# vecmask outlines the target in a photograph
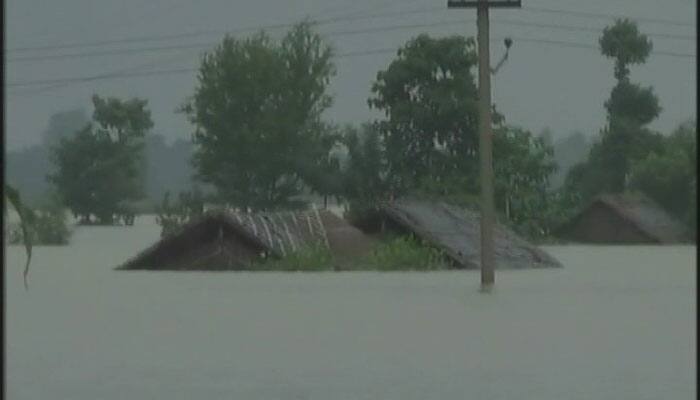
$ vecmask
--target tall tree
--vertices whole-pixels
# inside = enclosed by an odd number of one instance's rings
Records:
[[[331,97],[326,93],[330,79],[335,73],[331,48],[313,29],[313,23],[303,22],[294,26],[278,44],[263,32],[242,40],[227,36],[215,50],[205,55],[199,70],[198,84],[193,97],[181,108],[195,126],[194,141],[196,147],[193,161],[199,179],[216,187],[222,200],[242,208],[265,209],[289,206],[293,198],[301,192],[305,178],[310,177],[308,160],[330,151],[333,141],[327,138],[327,125],[321,121],[321,113],[331,105]]]
[[[607,124],[601,132],[599,139],[592,147],[586,164],[576,168],[569,182],[579,184],[580,195],[585,200],[602,192],[621,192],[628,189],[631,165],[637,160],[644,157],[661,142],[661,135],[650,130],[646,126],[658,116],[661,110],[658,98],[651,87],[643,87],[630,81],[630,65],[645,63],[652,49],[652,43],[648,37],[640,33],[635,22],[625,19],[617,19],[613,25],[605,28],[599,42],[601,53],[605,56],[614,60],[614,75],[617,82],[604,106],[607,112]]]
[[[631,83],[629,79],[629,65],[644,64],[652,49],[652,43],[648,37],[639,32],[635,22],[625,19],[619,19],[611,26],[605,28],[599,41],[601,53],[615,62],[614,75],[618,81],[605,105],[608,123],[603,131],[599,147],[591,151],[599,153],[597,159],[601,164],[600,168],[606,169],[609,179],[605,180],[606,185],[600,185],[601,190],[620,192],[626,190],[630,166],[633,160],[649,152],[649,143],[658,142],[658,136],[644,127],[656,118],[661,110],[658,99],[651,88],[644,88],[637,84]]]
[[[394,179],[397,190],[401,191],[416,185],[425,179],[440,180],[456,174],[476,174],[478,137],[477,132],[477,90],[472,70],[477,61],[474,40],[456,36],[435,39],[424,34],[418,36],[399,49],[397,56],[386,69],[379,72],[372,88],[373,95],[369,100],[370,106],[384,113],[385,118],[377,123],[384,146],[390,174]]]
[[[599,42],[601,53],[608,58],[613,58],[615,62],[615,69],[614,73],[615,77],[618,81],[623,81],[629,77],[629,65],[640,64],[645,62],[653,47],[652,43],[647,36],[640,33],[635,22],[628,19],[617,19],[614,24],[605,28]]]
[[[144,171],[143,146],[145,135],[153,125],[147,105],[147,101],[136,98],[124,101],[116,98],[102,98],[96,95],[92,99],[94,110],[92,123],[77,133],[74,137],[62,138],[53,149],[52,158],[57,170],[48,177],[65,203],[73,213],[84,221],[89,221],[93,215],[99,224],[113,224],[115,215],[122,212],[128,203],[142,198],[144,193]]]

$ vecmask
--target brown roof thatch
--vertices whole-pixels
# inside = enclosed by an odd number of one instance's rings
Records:
[[[381,210],[385,218],[405,231],[411,232],[432,245],[442,249],[460,268],[473,269],[480,268],[480,217],[477,213],[440,202],[411,199],[401,199],[382,206]],[[561,267],[560,263],[548,254],[529,243],[502,225],[497,225],[494,232],[496,269],[513,269],[555,267]]]
[[[351,225],[346,221],[329,211],[324,210],[320,212],[320,217],[324,227],[329,246],[333,255],[339,263],[343,264],[347,261],[351,261],[369,253],[376,243],[376,240],[365,234],[357,228]]]
[[[117,269],[195,270],[237,270],[249,268],[250,262],[264,254],[274,257],[283,257],[301,248],[314,244],[320,244],[342,259],[347,256],[368,251],[372,241],[362,233],[328,211],[320,211],[313,209],[308,211],[264,213],[246,213],[230,210],[211,211],[184,226],[177,232],[164,238],[122,265]]]
[[[646,196],[636,193],[608,194],[599,196],[592,200],[589,205],[558,230],[559,236],[576,241],[596,243],[652,243],[665,244],[686,242],[690,239],[687,230],[677,221],[659,206]]]

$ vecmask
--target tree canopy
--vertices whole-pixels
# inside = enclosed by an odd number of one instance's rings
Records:
[[[439,180],[455,174],[476,174],[478,137],[477,89],[472,71],[477,61],[474,40],[458,36],[435,38],[422,34],[410,40],[399,49],[396,57],[385,70],[378,72],[376,80],[372,86],[372,96],[369,100],[369,106],[383,112],[385,118],[376,123],[384,145],[389,172],[393,179],[393,187],[399,192],[416,185],[427,178]]]
[[[599,40],[599,44],[602,55],[615,59],[615,78],[621,81],[628,77],[629,73],[629,65],[640,64],[644,63],[651,52],[653,45],[651,41],[647,36],[640,33],[636,23],[628,19],[617,19],[614,24],[605,28],[602,35]]]
[[[636,23],[624,19],[618,20],[604,30],[599,42],[601,54],[615,60],[614,74],[617,81],[604,105],[607,112],[607,122],[599,137],[590,150],[588,159],[581,165],[572,171],[568,187],[577,189],[584,200],[604,192],[620,193],[629,188],[630,169],[635,160],[645,157],[661,142],[661,135],[650,130],[646,126],[659,116],[661,109],[658,98],[651,87],[643,87],[630,81],[629,65],[645,63],[653,45],[647,37],[638,31]]]
[[[194,95],[182,108],[195,127],[194,137],[195,151],[193,162],[200,180],[214,185],[223,201],[242,208],[263,209],[291,206],[294,196],[300,194],[306,179],[316,184],[319,180],[313,169],[328,167],[323,156],[329,152],[335,141],[329,138],[329,128],[321,119],[321,113],[331,105],[331,97],[327,93],[327,87],[336,70],[332,61],[333,51],[320,35],[314,32],[312,22],[303,22],[294,26],[280,42],[274,42],[264,31],[242,40],[228,36],[215,49],[204,56],[199,70],[197,87]]]
[[[93,215],[100,224],[112,224],[116,215],[122,214],[129,203],[142,198],[144,194],[144,172],[143,146],[145,135],[153,125],[146,100],[137,99],[123,100],[115,98],[102,98],[96,95],[92,98],[94,109],[92,122],[73,136],[61,138],[59,142],[52,150],[52,160],[57,169],[48,178],[67,207],[78,217],[88,223]]]

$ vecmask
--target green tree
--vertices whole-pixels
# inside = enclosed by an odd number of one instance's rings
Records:
[[[661,135],[651,131],[645,127],[657,117],[661,111],[658,98],[651,87],[643,87],[630,81],[630,65],[641,64],[647,60],[652,48],[652,44],[648,37],[639,32],[636,23],[622,18],[605,29],[599,41],[601,53],[615,62],[614,73],[617,82],[604,106],[607,112],[607,124],[601,132],[599,140],[592,145],[587,162],[573,171],[570,183],[579,183],[580,197],[585,200],[603,192],[617,193],[625,191],[629,185],[630,169],[635,161],[645,157],[661,143]]]
[[[359,128],[349,125],[344,128],[343,141],[348,151],[347,161],[342,169],[342,195],[348,202],[348,219],[361,226],[366,226],[365,222],[373,219],[373,215],[378,211],[377,206],[383,200],[387,200],[389,193],[390,183],[388,179],[388,168],[383,147],[381,141],[381,137],[376,124],[364,123]]]
[[[289,206],[293,197],[300,193],[304,185],[304,178],[310,179],[312,167],[325,168],[323,161],[316,164],[308,162],[329,153],[334,141],[328,139],[327,125],[321,122],[321,113],[331,105],[331,98],[326,92],[330,79],[335,73],[331,47],[314,31],[312,22],[303,22],[294,26],[278,44],[263,32],[242,40],[227,36],[217,48],[204,56],[199,71],[197,88],[194,95],[182,108],[195,127],[194,137],[195,149],[193,160],[198,180],[215,185],[222,200],[241,208],[264,209]]]
[[[653,47],[652,43],[647,36],[640,33],[635,22],[628,19],[617,19],[613,25],[605,28],[599,42],[601,52],[604,56],[615,59],[615,76],[618,81],[625,80],[629,74],[629,65],[640,64],[645,62]]]
[[[72,233],[67,224],[66,217],[66,210],[58,205],[48,205],[35,211],[35,218],[29,232],[31,236],[30,240],[33,245],[68,245]],[[25,229],[20,226],[12,226],[9,231],[9,242],[12,244],[20,244],[25,242],[24,235]]]
[[[477,91],[472,70],[477,61],[474,40],[456,36],[435,39],[424,34],[411,40],[399,49],[397,56],[386,69],[379,72],[372,88],[373,95],[369,100],[370,106],[384,113],[385,118],[378,123],[390,176],[395,190],[404,191],[418,185],[427,179],[441,181],[456,175],[477,174],[478,150],[478,128]]]
[[[684,221],[694,232],[696,228],[695,213],[696,202],[695,195],[697,176],[696,172],[697,160],[697,130],[694,122],[690,121],[680,125],[669,137],[664,138],[664,142],[645,157],[639,160],[632,166],[631,179],[631,187],[644,193],[650,197],[676,217]]]
[[[473,40],[456,37],[433,39],[426,35],[420,35],[410,41],[399,50],[397,58],[384,71],[380,71],[372,88],[373,96],[369,101],[371,106],[385,113],[385,118],[375,124],[376,136],[371,143],[373,157],[351,154],[350,159],[371,160],[372,169],[381,171],[378,165],[385,164],[382,188],[389,196],[409,194],[424,197],[435,197],[466,206],[478,206],[479,185],[478,162],[478,128],[477,91],[471,69],[476,65],[476,55]],[[494,106],[494,162],[496,183],[495,194],[498,210],[513,224],[523,227],[529,224],[528,233],[541,235],[549,229],[539,225],[540,214],[548,199],[548,179],[555,169],[551,142],[545,137],[537,137],[520,128],[504,125],[504,117],[496,112]],[[347,172],[357,174],[357,181],[373,182],[371,172],[352,166]],[[360,186],[361,193],[372,194],[371,189]]]
[[[608,126],[603,130],[599,148],[592,149],[594,159],[601,163],[600,168],[607,170],[608,178],[605,185],[599,185],[600,191],[621,192],[626,189],[629,172],[633,160],[644,156],[651,149],[648,145],[654,142],[654,134],[643,127],[658,117],[661,110],[658,99],[651,88],[644,88],[629,81],[629,66],[635,64],[643,64],[651,53],[652,43],[648,38],[639,32],[636,23],[626,19],[619,19],[611,26],[605,28],[599,41],[601,52],[604,56],[615,59],[615,77],[618,81],[605,105],[608,115]]]
[[[116,98],[104,99],[96,95],[92,99],[94,107],[93,122],[72,137],[62,138],[52,150],[52,160],[57,170],[47,178],[55,185],[58,194],[73,213],[84,222],[89,222],[93,215],[99,224],[113,224],[115,216],[124,212],[129,203],[142,198],[144,193],[144,176],[145,162],[143,158],[144,137],[153,125],[147,105],[147,101],[136,98],[124,101]]]
[[[551,195],[548,190],[550,177],[557,167],[554,160],[553,147],[543,136],[538,137],[533,135],[528,131],[517,127],[505,126],[496,130],[494,137],[494,154],[495,202],[497,210],[512,224],[518,227],[522,232],[532,236],[541,236],[548,235],[551,228],[545,215]]]

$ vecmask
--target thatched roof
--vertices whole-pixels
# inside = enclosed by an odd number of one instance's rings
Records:
[[[345,220],[341,218],[329,211],[323,210],[319,212],[321,220],[325,229],[326,235],[330,249],[336,261],[342,264],[347,261],[351,261],[359,258],[371,252],[376,243],[376,240],[367,235],[357,228],[351,225]]]
[[[263,213],[247,213],[231,210],[213,210],[187,224],[174,233],[162,239],[119,267],[119,269],[181,269],[185,270],[240,269],[252,258],[264,254],[274,257],[282,257],[305,246],[315,243],[328,247],[328,241],[323,223],[317,210],[297,212]]]
[[[650,242],[665,243],[677,243],[689,240],[688,232],[682,225],[648,197],[637,193],[627,193],[625,194],[609,194],[601,195],[592,200],[588,205],[560,230],[563,234],[581,220],[587,217],[589,211],[594,207],[602,206],[612,211],[631,226],[649,238]]]
[[[477,213],[440,202],[411,199],[401,199],[380,207],[382,214],[393,223],[433,245],[441,249],[460,267],[468,269],[480,269],[480,217]],[[494,233],[496,269],[516,269],[550,267],[562,267],[559,262],[543,251],[532,245],[502,225],[496,225]]]
[[[118,268],[123,269],[205,270],[238,269],[247,268],[249,262],[263,254],[279,258],[305,247],[315,244],[319,244],[329,249],[340,261],[369,252],[373,241],[361,232],[329,211],[312,209],[303,211],[264,213],[247,213],[234,210],[213,210],[206,213],[148,248]]]

